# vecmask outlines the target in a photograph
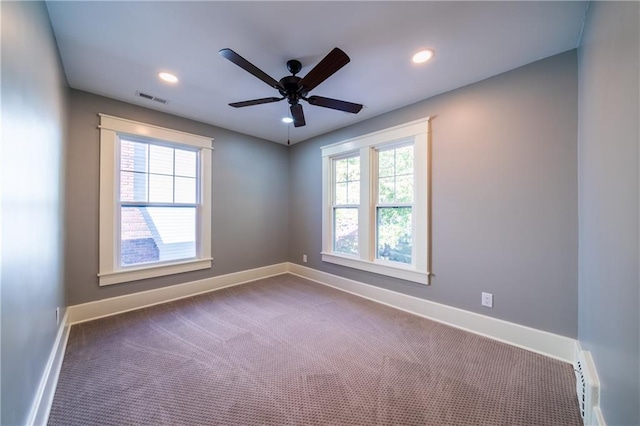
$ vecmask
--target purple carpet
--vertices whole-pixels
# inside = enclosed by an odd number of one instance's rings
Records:
[[[53,425],[534,425],[581,425],[573,370],[571,365],[390,308],[292,275],[287,274],[186,299],[73,326],[71,332],[48,424]]]

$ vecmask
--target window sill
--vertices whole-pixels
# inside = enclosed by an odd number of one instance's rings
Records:
[[[98,274],[99,278],[99,285],[103,286],[133,281],[169,275],[198,270],[212,268],[212,258],[205,259],[198,259],[181,262],[158,265],[153,265],[142,267],[131,268]]]
[[[321,252],[322,260],[326,262],[387,276],[428,285],[429,283],[429,273],[416,270],[410,267],[391,265],[387,263],[368,261],[353,257],[344,255],[340,255],[333,253]]]

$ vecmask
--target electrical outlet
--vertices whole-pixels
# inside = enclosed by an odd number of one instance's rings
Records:
[[[58,326],[60,322],[60,309],[61,308],[57,307],[55,312],[56,320],[56,325]]]
[[[482,301],[481,299],[482,306],[493,308],[493,294],[489,293],[482,292]]]
[[[305,254],[303,254],[302,259],[303,263],[307,263],[307,255]]]

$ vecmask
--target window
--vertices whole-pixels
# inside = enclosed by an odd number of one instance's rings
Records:
[[[430,275],[429,208],[428,132],[429,118],[421,120],[335,144],[323,147],[323,261],[417,282],[428,284]]]
[[[210,268],[212,263],[210,230],[211,218],[211,139],[101,114],[100,225],[100,286],[201,269]]]

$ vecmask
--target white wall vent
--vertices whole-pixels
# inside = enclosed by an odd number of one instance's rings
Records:
[[[589,351],[578,350],[574,368],[576,376],[576,389],[580,411],[585,426],[605,426],[601,421],[602,417],[595,414],[599,411],[599,381],[593,360]]]
[[[141,92],[137,91],[139,92],[136,92],[136,96],[146,99],[158,102],[163,104],[167,104],[168,102],[168,100],[160,98]]]

